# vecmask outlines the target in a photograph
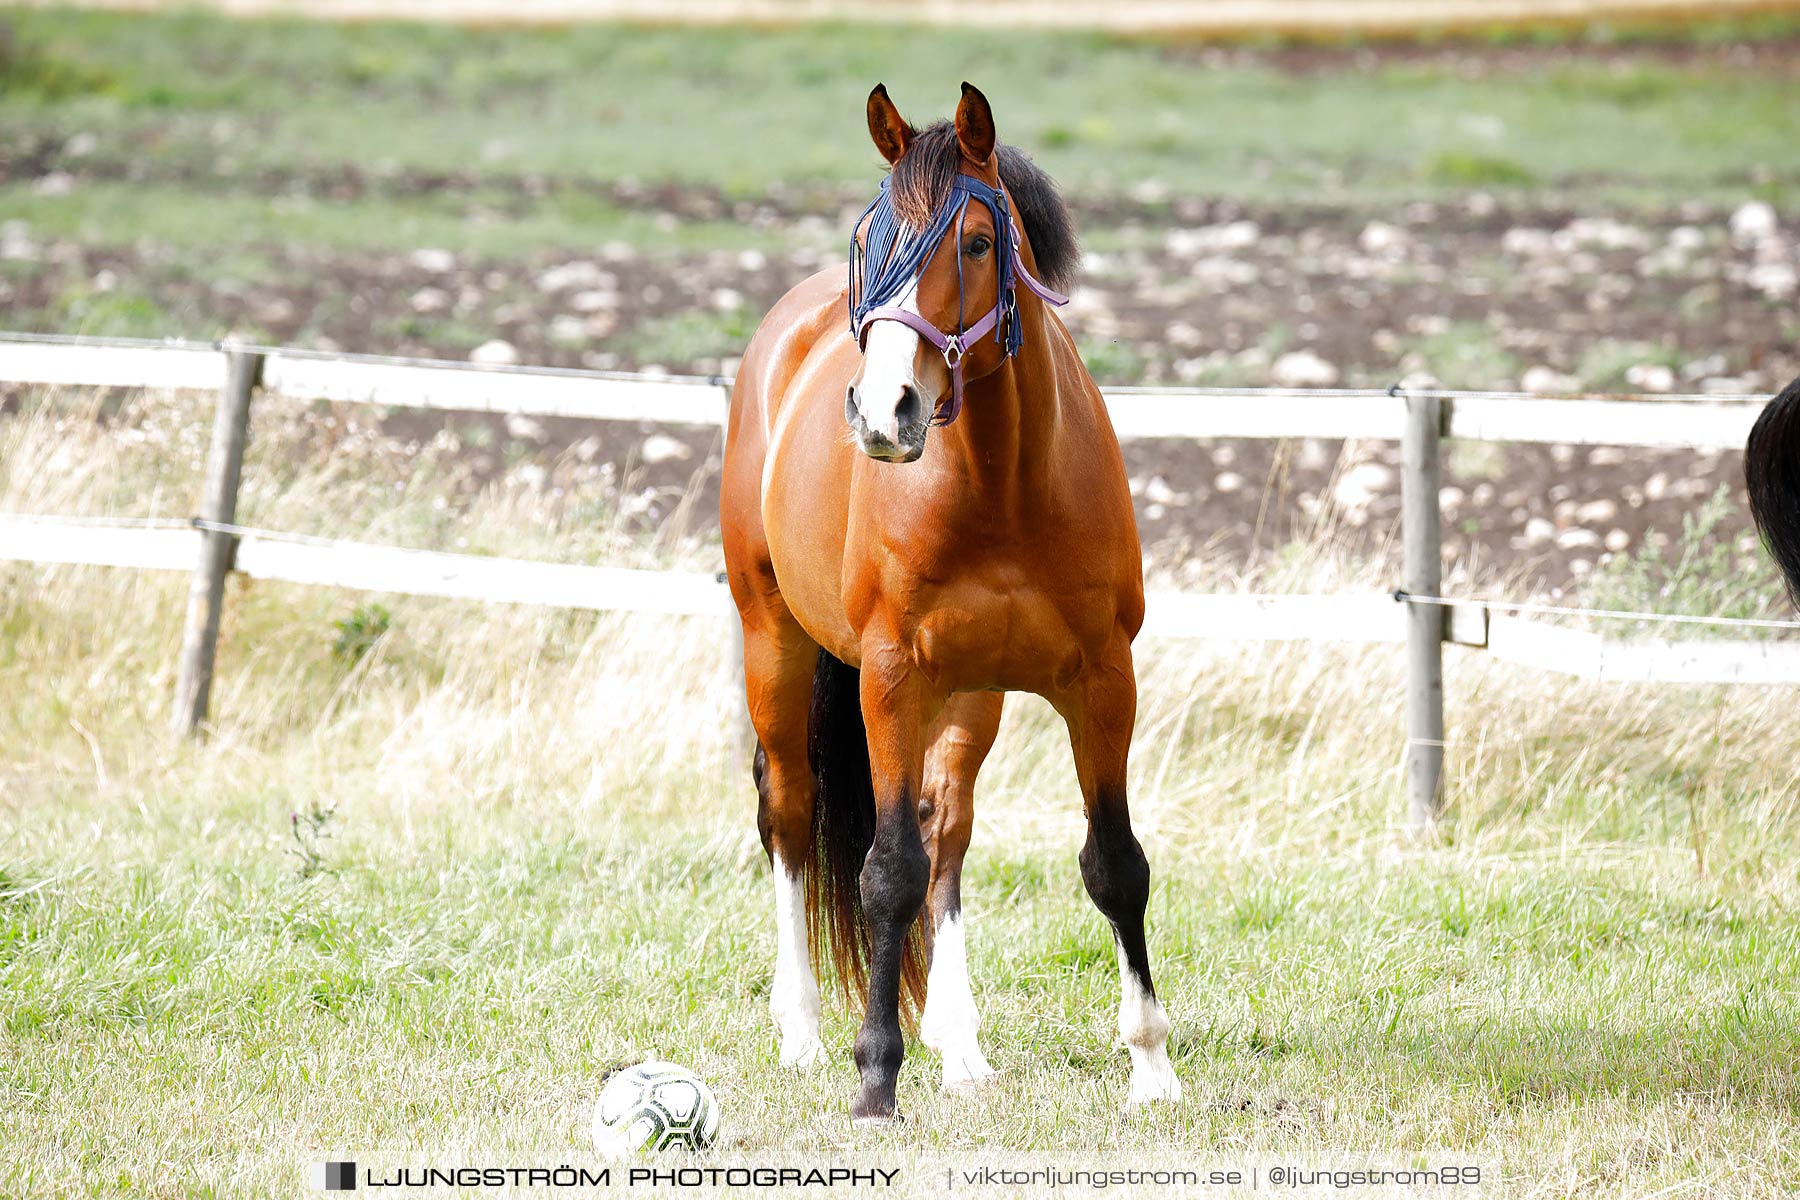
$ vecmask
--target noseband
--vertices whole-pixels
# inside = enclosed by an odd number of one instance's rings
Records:
[[[970,347],[991,331],[1009,358],[1019,351],[1023,332],[1017,317],[1016,285],[1021,282],[1038,297],[1058,308],[1069,300],[1034,277],[1026,267],[1019,252],[1021,237],[1011,217],[1006,192],[960,172],[952,180],[950,194],[923,229],[912,230],[894,213],[889,177],[882,179],[881,190],[856,223],[870,222],[861,244],[853,228],[849,264],[850,333],[865,349],[868,331],[876,321],[894,320],[918,332],[942,354],[952,377],[949,400],[940,403],[931,420],[932,425],[949,425],[960,415],[964,386],[963,361]],[[962,231],[964,214],[971,200],[987,206],[993,221],[999,289],[996,305],[972,325],[964,325]],[[953,222],[957,229],[955,254],[958,280],[958,329],[948,334],[918,314],[891,303],[923,275]]]

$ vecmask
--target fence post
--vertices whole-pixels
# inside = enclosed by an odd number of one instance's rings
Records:
[[[1425,832],[1435,824],[1441,805],[1441,780],[1444,750],[1442,647],[1447,609],[1437,604],[1412,602],[1407,605],[1407,727],[1405,769],[1409,824],[1415,832]],[[1404,392],[1406,419],[1403,441],[1402,501],[1403,505],[1404,590],[1411,595],[1439,596],[1441,587],[1440,441],[1443,403],[1437,392]]]
[[[171,722],[176,734],[197,737],[208,710],[226,576],[230,568],[237,540],[236,536],[215,530],[201,530],[201,552],[192,577]],[[234,523],[252,395],[260,379],[263,355],[226,347],[227,373],[216,404],[200,518],[220,524]]]

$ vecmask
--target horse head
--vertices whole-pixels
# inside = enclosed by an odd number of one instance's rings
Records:
[[[953,422],[960,413],[965,382],[988,376],[1021,348],[1016,289],[1020,285],[1054,305],[1067,299],[1040,283],[1026,266],[1028,251],[1002,171],[1002,156],[989,103],[978,89],[965,82],[955,120],[917,131],[901,115],[881,84],[871,92],[866,110],[871,138],[892,169],[856,226],[851,245],[849,291],[851,330],[863,350],[863,361],[846,389],[845,416],[859,447],[874,459],[908,463],[922,456],[929,426]]]

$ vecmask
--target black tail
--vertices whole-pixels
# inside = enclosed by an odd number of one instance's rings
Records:
[[[876,831],[876,805],[860,697],[860,672],[821,649],[815,668],[809,723],[809,762],[817,785],[813,823],[814,859],[807,874],[806,899],[810,939],[816,965],[829,957],[847,999],[866,1000],[869,932],[858,880]],[[902,958],[901,1014],[909,1024],[923,1000],[926,969],[922,919],[909,932]]]
[[[1747,441],[1745,456],[1745,476],[1752,515],[1760,534],[1787,581],[1790,596],[1800,603],[1800,379],[1795,380],[1770,402],[1755,423]]]

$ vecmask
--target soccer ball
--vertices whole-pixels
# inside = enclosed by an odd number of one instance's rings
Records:
[[[719,1105],[711,1089],[694,1073],[677,1064],[653,1060],[617,1072],[606,1083],[597,1102],[592,1128],[595,1144],[602,1153],[615,1157],[639,1151],[657,1151],[675,1148],[698,1151],[712,1145],[719,1126]]]

